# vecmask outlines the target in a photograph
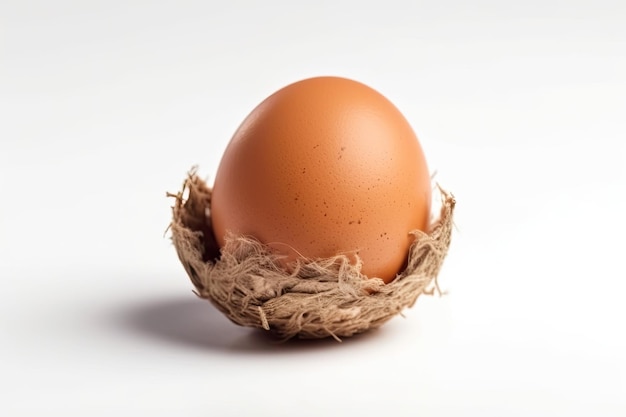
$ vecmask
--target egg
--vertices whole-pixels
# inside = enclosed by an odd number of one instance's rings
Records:
[[[410,232],[416,230],[427,231],[430,216],[431,198],[430,175],[423,150],[413,129],[401,112],[383,95],[365,84],[346,78],[326,76],[305,79],[286,86],[266,98],[247,116],[235,132],[224,152],[214,180],[210,209],[212,229],[219,246],[223,247],[228,234],[252,236],[281,256],[281,266],[289,271],[298,260],[313,260],[345,255],[353,262],[361,261],[361,272],[368,278],[378,277],[388,284],[405,266],[409,248],[414,239]]]

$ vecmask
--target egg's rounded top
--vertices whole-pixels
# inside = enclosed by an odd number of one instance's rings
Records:
[[[363,261],[362,272],[369,277],[380,277],[389,283],[404,266],[412,238],[409,233],[416,229],[427,230],[431,201],[430,176],[424,155],[415,133],[401,112],[386,98],[375,90],[359,82],[339,77],[315,77],[293,83],[272,94],[254,109],[235,132],[222,158],[215,178],[211,204],[212,225],[218,243],[222,246],[227,232],[253,236],[288,257],[286,263],[299,257],[310,258],[325,258],[344,253],[352,258],[356,255]]]

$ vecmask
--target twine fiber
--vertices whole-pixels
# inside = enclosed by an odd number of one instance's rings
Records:
[[[233,322],[239,325],[264,329],[285,340],[295,337],[304,338],[318,338],[333,337],[337,340],[379,327],[406,308],[412,307],[420,295],[440,293],[437,277],[450,245],[455,200],[452,195],[440,189],[443,201],[439,216],[432,224],[428,234],[418,230],[411,232],[415,240],[409,250],[407,266],[392,282],[385,284],[379,278],[369,278],[360,273],[360,260],[353,264],[346,256],[340,255],[328,259],[300,261],[294,271],[287,273],[276,264],[277,255],[271,253],[267,247],[251,237],[227,235],[225,246],[219,251],[211,227],[210,214],[211,190],[193,169],[188,175],[180,192],[168,195],[175,198],[171,228],[173,242],[179,258],[194,286],[196,295],[211,302]]]

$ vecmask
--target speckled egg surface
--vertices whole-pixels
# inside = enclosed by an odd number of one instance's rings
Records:
[[[355,260],[355,254],[362,260],[362,272],[369,277],[379,277],[388,283],[403,269],[413,237],[409,233],[414,229],[427,230],[431,204],[431,188],[429,170],[420,144],[413,130],[401,112],[387,99],[375,90],[359,82],[340,77],[316,77],[290,84],[271,95],[254,109],[236,131],[224,153],[214,181],[211,207],[212,225],[218,244],[223,246],[227,232],[252,236],[285,256],[283,266],[288,269],[297,258],[315,259],[344,254]]]

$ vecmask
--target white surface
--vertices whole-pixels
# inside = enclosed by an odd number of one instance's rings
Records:
[[[376,6],[318,1],[305,6],[275,2],[228,2],[4,1],[0,7],[0,347],[1,415],[195,415],[315,416],[332,415],[446,416],[489,415],[525,416],[626,415],[626,368],[624,240],[626,203],[626,7],[621,1],[451,2],[381,2]],[[171,213],[165,191],[176,191],[190,166],[198,163],[202,174],[211,178],[231,134],[253,106],[279,87],[302,78],[324,74],[342,75],[367,83],[392,99],[415,127],[439,181],[458,197],[454,243],[439,280],[449,296],[420,298],[416,306],[378,331],[337,344],[333,341],[276,346],[258,333],[232,325],[208,304],[196,299],[165,231]]]

